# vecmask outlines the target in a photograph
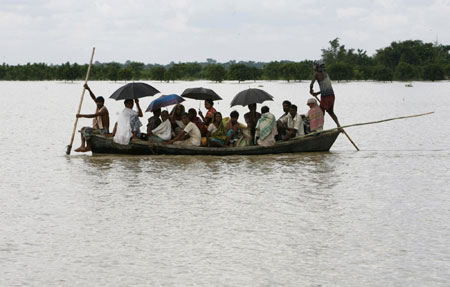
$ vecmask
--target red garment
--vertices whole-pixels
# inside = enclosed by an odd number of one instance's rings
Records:
[[[214,115],[216,112],[216,111],[212,106],[208,111],[205,116],[205,118],[211,118],[212,120],[214,119]]]
[[[324,121],[324,116],[321,108],[316,105],[315,107],[311,108],[308,112],[308,116],[310,120],[310,130],[313,131],[318,131],[323,129]]]
[[[335,100],[335,96],[333,95],[329,95],[325,97],[321,97],[321,100],[320,107],[328,112],[333,112],[334,104]]]

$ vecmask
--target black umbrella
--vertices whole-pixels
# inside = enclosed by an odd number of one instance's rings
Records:
[[[149,96],[152,96],[158,93],[159,93],[159,91],[153,87],[147,84],[140,82],[132,82],[134,83],[129,83],[121,87],[114,92],[109,98],[111,98],[117,100],[136,99]]]
[[[239,105],[246,106],[251,104],[260,103],[261,103],[267,100],[273,101],[273,96],[272,96],[268,93],[260,89],[253,88],[249,88],[249,89],[239,92],[233,99],[230,104],[230,106],[234,106]]]
[[[222,98],[216,93],[212,90],[207,88],[199,87],[195,87],[197,88],[191,88],[185,89],[181,96],[185,98],[188,98],[200,100],[213,100],[211,101],[218,100],[222,100]]]

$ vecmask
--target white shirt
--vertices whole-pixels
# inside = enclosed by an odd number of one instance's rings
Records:
[[[186,144],[196,146],[200,146],[201,144],[201,133],[198,127],[193,122],[189,122],[184,129],[184,133],[185,132],[191,137],[183,142],[186,142],[183,144]]]
[[[171,138],[171,123],[169,119],[167,119],[163,122],[157,127],[151,131],[153,135],[157,136],[163,140],[170,140]]]
[[[117,127],[115,135],[113,139],[113,141],[119,144],[126,145],[128,144],[132,136],[132,132],[130,122],[131,117],[133,116],[137,116],[138,114],[139,113],[129,108],[124,108],[124,110],[120,113],[119,118],[117,122]]]
[[[287,128],[296,129],[297,131],[296,136],[299,136],[304,134],[303,122],[302,118],[300,114],[296,114],[293,118],[292,116],[289,112],[288,114],[282,121],[283,123],[287,123]]]

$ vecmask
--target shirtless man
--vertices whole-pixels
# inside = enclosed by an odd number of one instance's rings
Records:
[[[109,113],[107,109],[104,105],[104,98],[100,96],[101,97],[96,97],[87,84],[85,84],[84,87],[89,93],[91,97],[96,104],[97,108],[94,114],[77,114],[76,117],[79,118],[93,118],[92,132],[96,133],[105,134],[109,134]],[[83,135],[83,132],[87,129],[82,127],[81,140],[81,146],[74,151],[79,152],[87,152],[91,150],[89,145]]]

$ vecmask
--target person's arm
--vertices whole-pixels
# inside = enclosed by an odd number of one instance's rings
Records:
[[[314,95],[313,87],[315,82],[317,79],[317,72],[314,72],[310,85],[310,94],[313,95]]]
[[[84,85],[84,87],[87,91],[88,90],[89,93],[91,98],[95,101],[94,102],[96,101],[96,97],[92,91],[91,90],[87,83]]]
[[[135,101],[138,111],[138,117],[143,117],[143,113],[141,108],[139,104],[139,100],[137,99],[135,99]]]
[[[167,144],[171,144],[175,142],[176,141],[178,141],[184,139],[184,138],[187,134],[184,130],[183,132],[179,134],[174,138],[171,140],[170,140],[162,143]]]
[[[101,109],[97,112],[94,114],[77,114],[76,117],[79,118],[93,118],[99,116],[103,116],[107,114],[107,113],[106,109],[102,109],[104,108]]]
[[[201,118],[204,123],[205,121],[205,119],[201,110],[200,109],[198,113]]]

